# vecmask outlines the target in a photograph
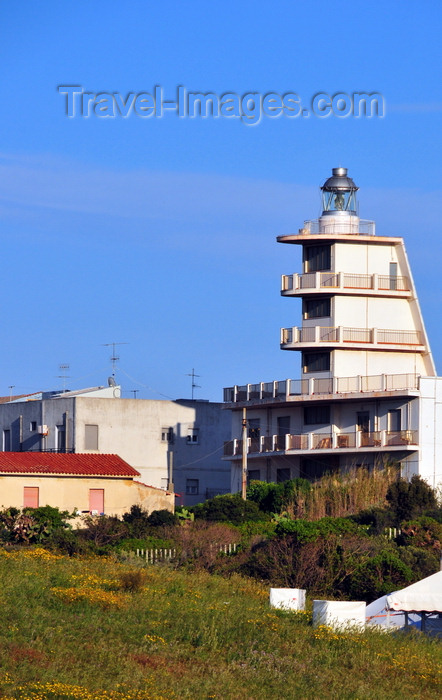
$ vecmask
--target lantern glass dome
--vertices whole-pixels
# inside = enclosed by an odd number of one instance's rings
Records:
[[[357,211],[357,206],[356,193],[359,188],[355,184],[353,180],[347,176],[347,169],[341,167],[332,169],[332,176],[328,178],[321,188],[322,192],[322,201],[323,215],[332,214],[347,213],[355,215]]]

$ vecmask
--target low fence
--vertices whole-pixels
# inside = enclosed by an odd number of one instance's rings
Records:
[[[134,551],[125,551],[124,554],[129,557],[143,558],[148,563],[165,563],[173,561],[177,558],[178,550],[175,548],[154,548],[152,549],[137,549]],[[236,553],[238,546],[237,542],[232,544],[218,545],[215,544],[210,546],[217,548],[218,552],[227,555]],[[199,549],[194,553],[199,555]]]

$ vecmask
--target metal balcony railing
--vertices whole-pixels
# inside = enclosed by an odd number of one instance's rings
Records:
[[[359,451],[370,448],[379,448],[383,450],[387,450],[392,447],[409,447],[413,448],[419,446],[418,430],[388,431],[384,430],[368,432],[357,430],[356,431],[326,432],[263,436],[259,438],[248,438],[246,443],[247,453],[249,455],[268,453],[288,453],[293,451],[328,450],[326,451],[355,450]],[[224,443],[224,457],[241,457],[243,443],[242,439],[235,439]]]
[[[423,345],[421,331],[368,328],[338,327],[305,326],[301,327],[282,328],[280,335],[281,346],[293,346],[301,344],[321,343],[346,344],[370,344],[375,346],[386,345],[418,346]]]
[[[410,283],[408,277],[404,277],[373,274],[367,274],[336,272],[312,272],[303,274],[283,275],[281,285],[281,292],[286,292],[311,289],[324,290],[340,289],[378,291],[387,292],[406,292],[410,291]]]
[[[419,386],[419,375],[411,374],[383,374],[379,375],[325,378],[293,379],[229,387],[224,389],[224,401],[228,403],[255,402],[263,400],[280,401],[286,401],[303,396],[323,394],[339,394],[400,391],[401,390],[417,390]]]

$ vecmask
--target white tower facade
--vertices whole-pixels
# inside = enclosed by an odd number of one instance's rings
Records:
[[[281,328],[280,346],[283,350],[301,352],[301,378],[257,383],[226,388],[224,399],[233,412],[232,440],[225,446],[225,453],[232,463],[232,491],[239,490],[241,482],[241,411],[246,408],[248,424],[248,478],[277,481],[300,476],[314,479],[326,472],[364,464],[368,467],[394,461],[400,463],[403,475],[421,474],[434,486],[442,479],[442,440],[437,437],[437,426],[442,420],[442,380],[437,377],[402,237],[376,235],[375,222],[359,219],[356,187],[345,168],[335,168],[322,187],[322,214],[318,220],[305,222],[296,234],[278,236],[278,242],[301,247],[302,259],[297,272],[282,275],[281,295],[302,299],[302,317],[299,325]]]

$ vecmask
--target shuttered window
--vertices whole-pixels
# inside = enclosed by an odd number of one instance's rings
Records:
[[[24,487],[23,506],[25,508],[39,508],[39,487]]]

